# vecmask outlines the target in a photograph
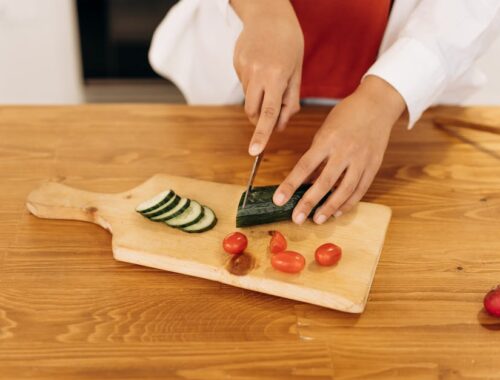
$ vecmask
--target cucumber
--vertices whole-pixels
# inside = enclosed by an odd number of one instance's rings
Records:
[[[175,207],[159,215],[153,217],[147,216],[150,220],[159,222],[162,221],[166,221],[168,220],[176,217],[183,213],[189,206],[190,202],[190,199],[186,198],[181,198]]]
[[[143,214],[153,211],[157,209],[169,201],[174,197],[175,193],[169,189],[158,194],[154,197],[143,202],[136,207],[136,211]]]
[[[294,208],[305,193],[309,189],[312,184],[305,184],[300,186],[285,205],[281,206],[276,206],[272,200],[273,195],[278,186],[274,186],[254,187],[249,195],[247,202],[246,207],[242,208],[243,201],[245,193],[242,194],[238,207],[236,219],[236,227],[243,227],[271,223],[286,220],[290,220]],[[315,211],[327,198],[332,192],[328,192],[321,200],[308,216],[311,218]]]
[[[169,189],[158,194],[152,198],[142,202],[136,207],[136,211],[152,221],[159,222],[164,222],[168,225],[175,228],[179,228],[187,232],[203,232],[211,229],[217,224],[217,219],[213,211],[206,206],[202,206],[196,201],[181,197],[172,190]]]
[[[214,212],[208,206],[203,206],[204,216],[196,223],[182,228],[183,231],[191,233],[199,233],[207,231],[213,228],[217,223],[217,219]]]
[[[175,196],[169,201],[160,207],[151,211],[147,213],[143,213],[143,216],[145,216],[151,219],[152,218],[161,215],[177,206],[181,199],[180,195],[175,194]]]
[[[191,200],[188,208],[181,214],[174,218],[167,220],[165,223],[172,227],[180,228],[187,227],[196,223],[202,219],[204,215],[204,209],[198,202]]]

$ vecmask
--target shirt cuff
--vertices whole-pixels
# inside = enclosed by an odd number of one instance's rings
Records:
[[[386,51],[378,58],[365,75],[374,75],[383,79],[393,86],[400,94],[403,98],[406,104],[409,116],[408,128],[411,129],[422,114],[437,98],[444,91],[446,84],[446,69],[440,57],[417,39],[406,37],[401,37]]]
[[[239,17],[234,10],[230,3],[230,0],[215,0],[217,1],[217,5],[220,10],[222,13],[226,23],[230,26],[235,27],[242,29],[242,23]]]
[[[230,6],[230,0],[216,0],[218,8],[222,11],[225,16],[227,15],[228,9]]]

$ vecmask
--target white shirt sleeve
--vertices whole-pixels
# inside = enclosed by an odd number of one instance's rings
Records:
[[[411,128],[425,110],[438,99],[440,95],[468,70],[474,62],[491,44],[500,30],[500,0],[422,0],[412,13],[407,23],[400,33],[396,41],[384,52],[379,57],[366,74],[378,76],[392,85],[405,100],[409,115],[409,127]]]
[[[156,30],[154,34],[149,52],[149,61],[154,70],[159,74],[171,80],[181,91],[189,104],[241,104],[244,98],[241,85],[233,66],[233,52],[236,41],[242,29],[242,24],[235,12],[229,4],[229,0],[181,0],[168,13]]]

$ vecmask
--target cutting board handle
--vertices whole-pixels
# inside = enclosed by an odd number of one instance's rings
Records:
[[[109,195],[105,194],[91,192],[73,188],[56,182],[48,182],[43,184],[29,194],[26,205],[29,211],[36,216],[43,218],[76,220],[92,222],[101,224],[98,216],[101,205],[105,205],[106,199]]]

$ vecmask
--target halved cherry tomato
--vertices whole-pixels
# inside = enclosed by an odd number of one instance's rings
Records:
[[[287,242],[285,238],[280,232],[276,231],[269,231],[269,234],[272,236],[271,239],[269,247],[271,253],[278,253],[286,250],[287,246]]]
[[[248,242],[247,237],[243,233],[239,232],[233,232],[225,237],[223,241],[223,248],[227,253],[232,254],[239,254],[243,252],[247,248]]]
[[[315,259],[318,264],[322,266],[331,266],[337,263],[341,258],[342,252],[340,247],[334,244],[330,243],[326,243],[317,248],[315,252]]]
[[[305,258],[299,253],[292,251],[284,251],[272,255],[271,259],[271,263],[274,269],[284,272],[289,273],[297,273],[301,271],[305,266]]]

